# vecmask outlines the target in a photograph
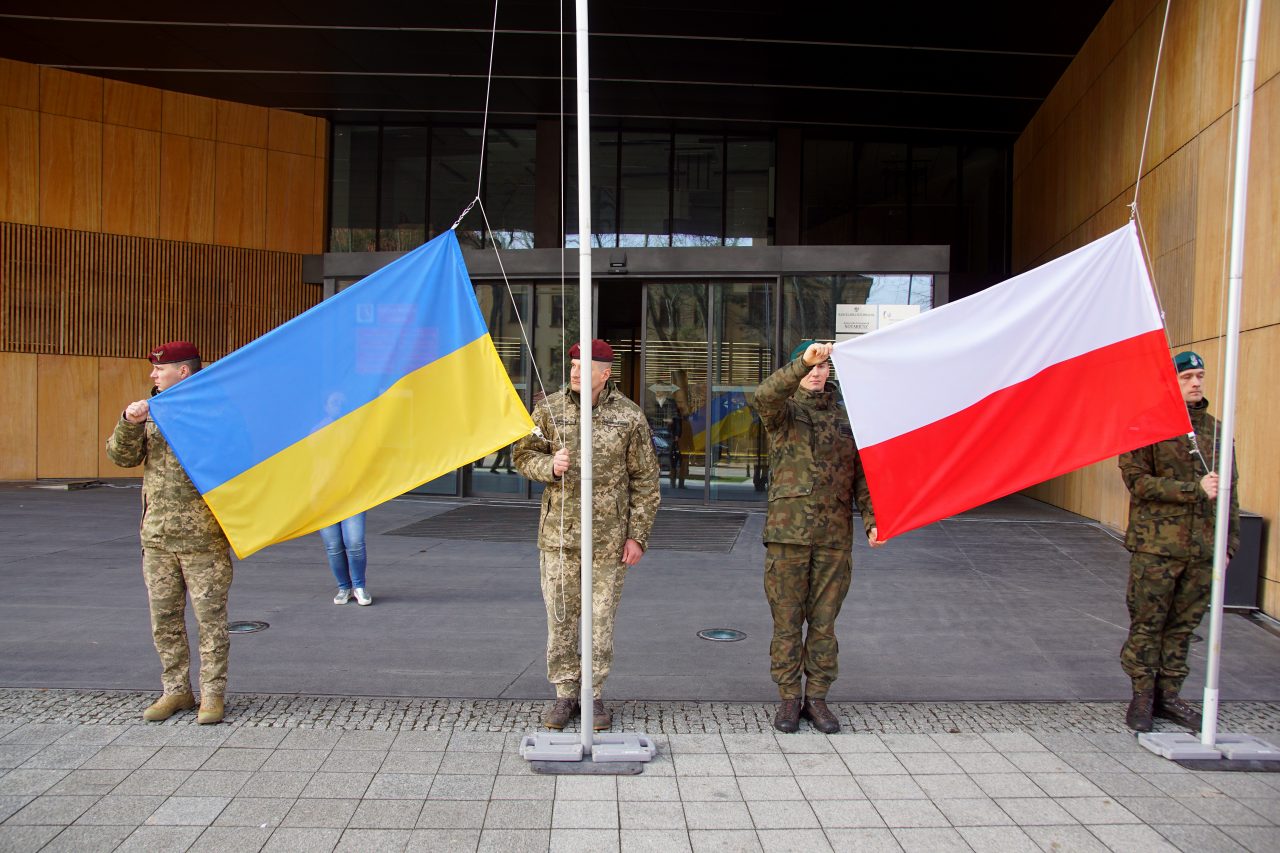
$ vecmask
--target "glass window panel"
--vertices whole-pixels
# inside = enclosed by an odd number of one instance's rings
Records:
[[[833,340],[837,338],[835,322],[837,304],[866,304],[875,281],[872,276],[856,274],[813,276],[787,276],[783,278],[782,299],[782,330],[780,360],[786,358],[797,344],[806,339]]]
[[[720,135],[677,134],[675,139],[674,170],[672,181],[672,246],[722,246],[724,179],[723,148],[724,138]]]
[[[359,252],[376,250],[378,141],[379,128],[375,127],[352,125],[334,125],[331,190],[331,220],[329,252]]]
[[[421,127],[384,127],[382,137],[382,174],[381,213],[379,227],[379,249],[383,251],[408,251],[422,244],[426,238],[426,213],[428,129]]]
[[[617,186],[618,150],[618,133],[614,131],[601,131],[591,133],[591,211],[593,248],[615,247],[617,243],[618,190]],[[566,247],[578,248],[580,239],[577,211],[578,205],[576,143],[572,143],[567,150],[565,202],[566,218]]]
[[[929,147],[923,146],[911,146],[911,179],[910,183],[911,227],[910,243],[916,244],[951,245],[955,239],[958,193],[957,166],[957,149],[952,146]]]
[[[988,147],[977,147],[965,150],[962,162],[961,232],[953,248],[952,269],[958,271],[952,282],[955,299],[1006,278],[1009,274],[1008,255],[1007,149]]]
[[[854,191],[854,147],[852,142],[837,140],[805,139],[803,156],[803,187],[802,242],[811,245],[846,245],[854,242],[854,223],[851,201]]]
[[[707,311],[708,288],[704,283],[672,283],[646,284],[645,337],[643,407],[649,422],[660,463],[663,496],[703,499],[706,474],[707,351]]]
[[[518,304],[521,317],[528,318],[533,287],[527,284],[512,284],[510,294],[505,284],[483,282],[474,285],[477,300],[495,347],[513,385],[527,405],[531,405],[529,391],[529,366],[516,309]],[[525,481],[514,468],[512,462],[512,447],[508,445],[472,463],[470,473],[470,493],[478,495],[506,495],[523,496],[525,492]]]
[[[489,134],[484,196],[486,211],[492,231],[499,248],[534,248],[534,210],[535,132],[531,130],[495,130],[491,128]]]
[[[707,440],[708,478],[712,500],[765,501],[767,485],[767,440],[764,428],[750,405],[759,383],[773,371],[771,285],[766,282],[748,283],[718,283],[710,289],[714,307],[713,341],[710,349],[713,381],[708,417],[710,425]]]
[[[621,133],[621,168],[619,245],[625,247],[658,247],[670,245],[670,175],[671,139],[669,134],[637,133]]]
[[[857,208],[856,243],[863,245],[890,244],[904,244],[908,242],[907,216],[907,180],[908,160],[906,144],[893,143],[860,143],[858,147],[856,169],[857,176],[855,198]]]
[[[437,128],[432,131],[428,237],[434,237],[448,229],[471,201],[475,199],[481,150],[479,129],[465,128]],[[456,230],[458,240],[465,249],[481,247],[482,219],[478,211],[473,210]]]
[[[727,144],[726,220],[725,244],[732,246],[758,246],[772,244],[774,149],[772,140],[729,137]]]

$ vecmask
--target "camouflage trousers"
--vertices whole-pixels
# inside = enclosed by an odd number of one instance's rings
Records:
[[[777,684],[781,698],[825,698],[830,686],[838,677],[838,643],[835,633],[835,623],[851,583],[851,554],[849,550],[790,544],[766,543],[765,591],[773,617],[774,629],[770,649],[772,678]],[[808,683],[802,686],[802,674]]]
[[[1161,556],[1138,552],[1132,555],[1126,596],[1131,623],[1120,657],[1123,669],[1132,680],[1134,691],[1153,689],[1178,691],[1189,672],[1187,657],[1191,635],[1200,622],[1207,608],[1211,594],[1212,564],[1204,561],[1181,561]]]
[[[580,621],[581,613],[581,552],[577,550],[540,550],[541,587],[547,612],[547,676],[558,697],[578,697],[580,693],[581,671]],[[615,618],[627,568],[615,554],[602,555],[597,552],[593,561],[592,644],[592,686],[595,697],[599,698],[612,664]]]
[[[214,552],[176,553],[150,548],[143,552],[143,571],[149,598],[153,640],[162,664],[162,682],[165,695],[190,692],[190,649],[186,629],[185,608],[189,593],[199,632],[200,692],[215,695],[225,695],[229,646],[227,623],[227,599],[232,576],[232,565],[228,551]]]

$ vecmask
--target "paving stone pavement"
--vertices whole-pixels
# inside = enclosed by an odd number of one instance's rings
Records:
[[[535,729],[543,703],[523,701],[232,695],[225,725],[197,727],[191,712],[157,725],[139,721],[150,694],[132,692],[0,689],[0,850],[494,851],[847,851],[1280,851],[1280,773],[1194,772],[1147,753],[1122,726],[1123,703],[837,703],[846,730],[837,735],[772,733],[768,706],[745,703],[625,702],[615,708],[619,728],[650,733],[660,752],[639,776],[544,776],[533,773],[517,752],[520,736]],[[1280,740],[1280,703],[1226,703],[1222,728]]]

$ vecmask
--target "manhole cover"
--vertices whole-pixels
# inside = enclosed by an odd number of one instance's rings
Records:
[[[698,631],[697,636],[706,640],[721,642],[732,642],[742,640],[746,638],[746,634],[738,630],[730,628],[712,628]]]
[[[228,632],[235,634],[243,634],[257,632],[268,628],[270,624],[260,621],[234,621],[228,623]]]

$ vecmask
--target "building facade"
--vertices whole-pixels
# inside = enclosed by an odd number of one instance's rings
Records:
[[[440,51],[406,50],[415,21],[383,27],[372,11],[331,14],[323,4],[298,35],[272,30],[292,51],[251,66],[257,23],[188,23],[180,32],[156,19],[113,23],[141,35],[127,49],[156,52],[157,62],[124,61],[80,19],[4,14],[13,35],[0,60],[0,460],[0,479],[115,477],[100,448],[123,403],[146,393],[146,348],[163,339],[190,338],[217,359],[449,227],[477,194],[483,202],[457,225],[477,295],[514,382],[529,404],[563,382],[565,345],[575,336],[577,219],[572,123],[563,121],[554,37],[514,20],[506,37],[530,39],[505,55],[534,58],[498,80],[486,133],[468,82],[482,81],[488,29],[439,21]],[[835,338],[964,296],[1071,250],[1125,223],[1132,200],[1165,4],[1147,0],[1042,8],[1035,23],[1010,12],[1010,42],[963,21],[869,20],[866,45],[833,44],[784,27],[747,3],[722,28],[757,26],[750,39],[720,38],[695,22],[659,23],[660,38],[601,35],[600,109],[591,129],[595,327],[619,352],[614,374],[651,419],[668,497],[698,502],[761,501],[763,438],[746,405],[755,386],[803,337]],[[1139,211],[1173,349],[1192,347],[1220,366],[1238,4],[1193,0],[1172,5],[1146,147]],[[1275,389],[1280,244],[1269,236],[1279,218],[1280,8],[1266,3],[1256,86],[1238,433],[1242,505],[1272,522],[1280,512],[1280,461],[1266,436],[1280,399]],[[1128,502],[1112,460],[1029,489],[1029,495],[1120,527]],[[537,494],[498,453],[423,488],[431,493],[532,499]],[[428,53],[437,66],[342,78],[347,67],[305,40],[324,37],[364,63]],[[218,41],[238,71],[175,58],[164,39]],[[1263,609],[1280,615],[1280,537],[1268,537],[1264,553]],[[1071,49],[1015,50],[1020,36],[1082,25]]]

